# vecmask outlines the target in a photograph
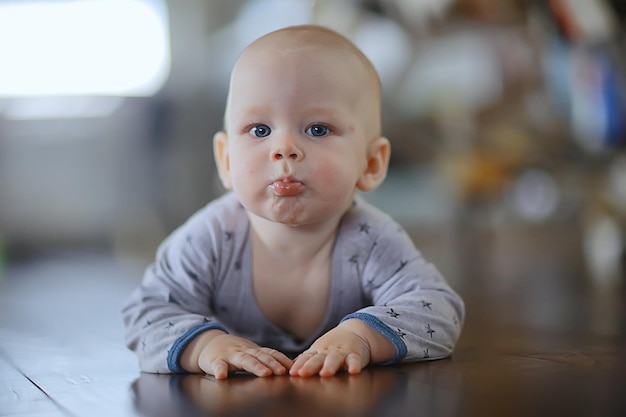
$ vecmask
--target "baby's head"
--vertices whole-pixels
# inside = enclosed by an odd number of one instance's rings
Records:
[[[228,128],[231,106],[238,104],[238,100],[254,93],[246,82],[268,81],[283,72],[291,76],[300,84],[308,81],[324,83],[329,81],[322,78],[329,74],[334,78],[334,82],[347,88],[345,93],[350,95],[344,98],[354,100],[354,105],[358,106],[363,118],[361,122],[368,140],[380,136],[381,122],[381,86],[377,72],[369,60],[350,40],[327,28],[311,25],[304,25],[284,28],[261,37],[247,47],[238,60],[231,75],[231,81],[225,117],[226,128]],[[254,76],[255,80],[249,80],[250,75]],[[310,76],[318,79],[309,80]]]
[[[290,224],[307,223],[318,214],[319,220],[336,212],[327,206],[334,204],[342,214],[349,206],[357,189],[368,191],[379,185],[385,177],[389,158],[389,142],[381,136],[381,87],[377,73],[366,56],[346,38],[326,28],[307,25],[285,28],[261,37],[244,50],[233,68],[225,115],[225,132],[218,133],[214,140],[215,156],[220,176],[225,186],[234,189],[247,209],[261,217]]]

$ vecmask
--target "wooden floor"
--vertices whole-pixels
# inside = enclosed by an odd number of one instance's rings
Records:
[[[434,362],[367,369],[359,376],[340,375],[333,378],[255,378],[241,374],[223,382],[199,375],[154,375],[138,373],[135,357],[123,346],[120,306],[141,275],[140,267],[99,254],[70,254],[38,258],[9,266],[0,282],[0,416],[270,416],[508,416],[626,416],[626,311],[623,287],[599,288],[585,278],[577,261],[557,252],[568,248],[543,239],[544,247],[534,244],[507,249],[503,242],[491,242],[491,256],[497,250],[497,257],[474,266],[472,280],[456,286],[466,300],[468,314],[462,338],[452,358]],[[476,251],[472,256],[487,256]]]

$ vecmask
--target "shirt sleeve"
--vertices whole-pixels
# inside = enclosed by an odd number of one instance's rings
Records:
[[[125,325],[127,346],[137,354],[141,370],[145,372],[158,373],[169,373],[184,372],[177,362],[187,344],[201,332],[211,329],[225,329],[215,318],[211,302],[215,284],[218,259],[218,243],[214,233],[206,233],[207,225],[197,216],[171,234],[159,247],[155,262],[146,269],[141,285],[131,294],[122,311],[123,320]]]
[[[361,258],[365,260],[361,269],[361,283],[365,297],[370,305],[347,316],[343,319],[356,318],[364,321],[389,339],[396,348],[396,355],[390,362],[429,360],[443,358],[451,355],[461,332],[465,312],[463,300],[448,284],[436,268],[424,259],[406,232],[394,220],[390,220],[380,226],[380,230],[372,240],[367,254]]]

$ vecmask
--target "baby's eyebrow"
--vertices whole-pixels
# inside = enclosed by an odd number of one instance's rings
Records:
[[[268,106],[249,106],[241,109],[235,113],[231,114],[231,117],[238,120],[259,120],[266,116],[267,114],[273,112],[266,107]],[[331,106],[314,106],[306,109],[305,116],[313,118],[332,119],[336,119],[342,116],[338,113],[338,109],[334,108]],[[228,118],[226,114],[224,124]]]
[[[332,109],[325,107],[313,107],[309,109],[309,110],[311,114],[323,116],[328,117],[336,117],[337,113],[337,109]]]
[[[267,113],[267,108],[263,106],[253,106],[249,107],[246,107],[233,114],[232,116],[239,119],[251,119],[258,118],[263,116],[263,114]]]

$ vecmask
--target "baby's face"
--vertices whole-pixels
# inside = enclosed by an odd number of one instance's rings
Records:
[[[380,124],[378,84],[360,60],[339,48],[326,48],[323,44],[296,48],[289,39],[278,39],[274,42],[268,40],[247,50],[238,62],[233,73],[226,116],[230,182],[245,207],[254,214],[266,219],[294,226],[313,225],[342,215],[351,204],[360,179],[367,166],[368,144],[379,135]]]

